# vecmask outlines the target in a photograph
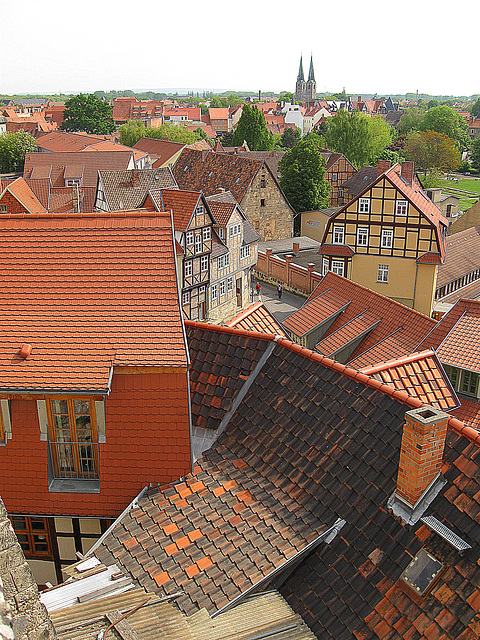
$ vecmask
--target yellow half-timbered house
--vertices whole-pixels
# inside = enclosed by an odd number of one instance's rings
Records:
[[[415,175],[413,162],[392,165],[387,161],[378,161],[377,176],[365,190],[345,205],[328,220],[320,252],[323,256],[322,270],[325,275],[330,270],[419,311],[427,315],[431,314],[435,291],[438,265],[444,263],[448,222],[436,205],[428,198]]]

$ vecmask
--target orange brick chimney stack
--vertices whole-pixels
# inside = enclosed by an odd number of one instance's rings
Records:
[[[447,414],[432,407],[424,407],[406,412],[403,432],[397,482],[396,496],[414,507],[440,473],[447,430],[448,418]]]
[[[387,160],[378,160],[377,165],[377,177],[378,177],[388,170],[391,166],[391,162]]]
[[[401,166],[401,176],[411,185],[413,184],[414,174],[414,162],[408,161],[404,161]]]

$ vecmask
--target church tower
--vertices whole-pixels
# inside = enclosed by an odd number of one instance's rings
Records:
[[[309,71],[308,79],[306,83],[306,101],[313,102],[316,98],[316,84],[313,65],[313,56],[311,56],[310,66]]]
[[[302,55],[301,55],[299,70],[297,77],[295,94],[296,102],[299,103],[305,101],[306,88],[306,84],[304,76]]]

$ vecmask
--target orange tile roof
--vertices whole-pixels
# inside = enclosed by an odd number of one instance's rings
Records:
[[[220,202],[216,201],[210,197],[208,200],[209,206],[217,224],[221,226],[225,227],[234,211],[236,207],[236,203],[232,202]]]
[[[0,389],[18,392],[22,390],[69,391],[87,390],[102,393],[108,389],[111,366],[188,366],[177,288],[170,215],[141,211],[127,212],[123,211],[106,214],[59,214],[10,215],[0,218],[0,257],[3,275],[0,291]],[[19,349],[24,342],[32,345],[31,355],[27,359],[19,358]]]
[[[197,191],[190,191],[174,189],[151,189],[149,193],[158,211],[173,211],[174,227],[176,231],[184,231],[187,227],[189,223],[201,196],[201,192]]]
[[[51,152],[83,151],[93,144],[105,142],[105,136],[94,135],[85,133],[69,132],[58,130],[38,137],[36,141],[39,148],[45,149]]]
[[[337,293],[334,288],[328,288],[319,293],[315,298],[310,297],[302,307],[283,321],[283,326],[299,337],[303,336],[336,313],[340,313],[350,302],[339,292]]]
[[[362,372],[384,383],[405,391],[412,397],[416,396],[425,404],[429,404],[445,411],[449,412],[460,404],[455,392],[448,378],[444,372],[439,360],[434,351],[428,350],[402,358],[388,361],[375,366],[363,368]]]
[[[184,143],[170,142],[172,141],[152,138],[142,138],[132,147],[137,150],[140,150],[158,158],[164,163],[168,161],[172,157],[186,146]]]
[[[274,317],[260,301],[251,305],[239,313],[225,324],[229,327],[234,327],[248,331],[256,331],[262,333],[281,335],[282,337],[288,337]]]
[[[18,178],[11,182],[3,191],[0,196],[0,200],[6,191],[9,191],[25,208],[30,214],[46,213],[46,209],[39,200],[27,183],[23,178]]]
[[[357,316],[334,331],[318,343],[315,348],[320,353],[333,358],[339,350],[347,346],[351,342],[359,339],[372,330],[379,324],[380,320],[376,315],[365,310]]]
[[[452,328],[437,350],[438,356],[443,363],[470,370],[480,373],[480,350],[479,346],[480,324],[480,301],[470,301],[468,307]]]
[[[229,118],[229,112],[228,108],[209,108],[208,112],[211,119],[219,120],[220,119],[225,119],[225,120]]]
[[[475,226],[453,234],[447,237],[446,244],[446,259],[444,264],[439,267],[437,278],[437,289],[448,283],[453,281],[466,274],[477,269],[480,261],[480,226]]]

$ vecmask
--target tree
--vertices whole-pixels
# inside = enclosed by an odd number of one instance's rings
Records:
[[[299,142],[301,135],[301,130],[296,127],[295,129],[291,128],[287,128],[281,136],[281,146],[284,148],[292,148]]]
[[[480,96],[475,103],[472,106],[470,110],[471,115],[475,117],[480,117]]]
[[[279,101],[282,101],[288,103],[292,103],[293,99],[293,93],[291,92],[285,91],[281,91],[279,95]]]
[[[281,173],[280,184],[289,202],[296,212],[316,210],[327,206],[330,186],[325,179],[325,162],[313,140],[303,139],[294,147],[283,156],[279,164],[279,169]]]
[[[35,140],[30,134],[23,130],[15,132],[7,133],[0,137],[0,172],[22,172],[24,167],[25,156],[27,152],[32,152],[36,151],[37,147]]]
[[[450,107],[443,105],[428,110],[423,118],[419,129],[424,132],[433,131],[447,136],[452,139],[458,144],[460,149],[468,149],[470,142],[467,133],[467,124],[464,118]]]
[[[199,139],[207,139],[208,137],[204,130],[202,128],[198,127],[197,129],[193,130],[193,134],[194,133],[199,136]]]
[[[393,139],[393,133],[391,127],[379,116],[370,118],[358,112],[349,113],[345,110],[339,110],[335,116],[327,119],[326,124],[325,138],[330,150],[344,154],[353,165],[358,169],[366,164],[380,154]]]
[[[116,128],[112,115],[113,111],[113,107],[99,98],[94,94],[79,94],[66,101],[63,121],[60,128],[65,131],[83,131],[93,134],[111,134]]]
[[[165,139],[175,142],[187,144],[191,144],[197,141],[203,137],[203,131],[199,129],[192,131],[180,125],[175,125],[167,123],[158,127],[150,127],[146,128],[140,120],[130,121],[120,127],[120,143],[129,146],[134,146],[137,141],[144,137],[152,138]]]
[[[480,171],[480,138],[477,138],[472,144],[472,148],[471,161],[472,167],[478,171]]]
[[[406,134],[413,130],[417,130],[419,129],[424,116],[424,112],[417,107],[411,107],[406,109],[399,120],[398,129],[399,134],[402,135]]]
[[[130,120],[125,124],[120,126],[120,143],[127,146],[133,147],[141,138],[146,137],[146,128],[141,120]]]
[[[414,161],[417,168],[427,172],[434,170],[441,171],[448,171],[457,169],[461,163],[461,156],[454,140],[443,134],[432,131],[420,132],[412,132],[409,136],[405,148],[405,152],[408,159]]]
[[[273,148],[273,137],[269,132],[266,126],[265,118],[264,114],[260,111],[256,105],[252,105],[246,104],[243,108],[243,110],[233,137],[233,146],[241,146],[245,140],[251,151],[262,150],[269,150]]]

